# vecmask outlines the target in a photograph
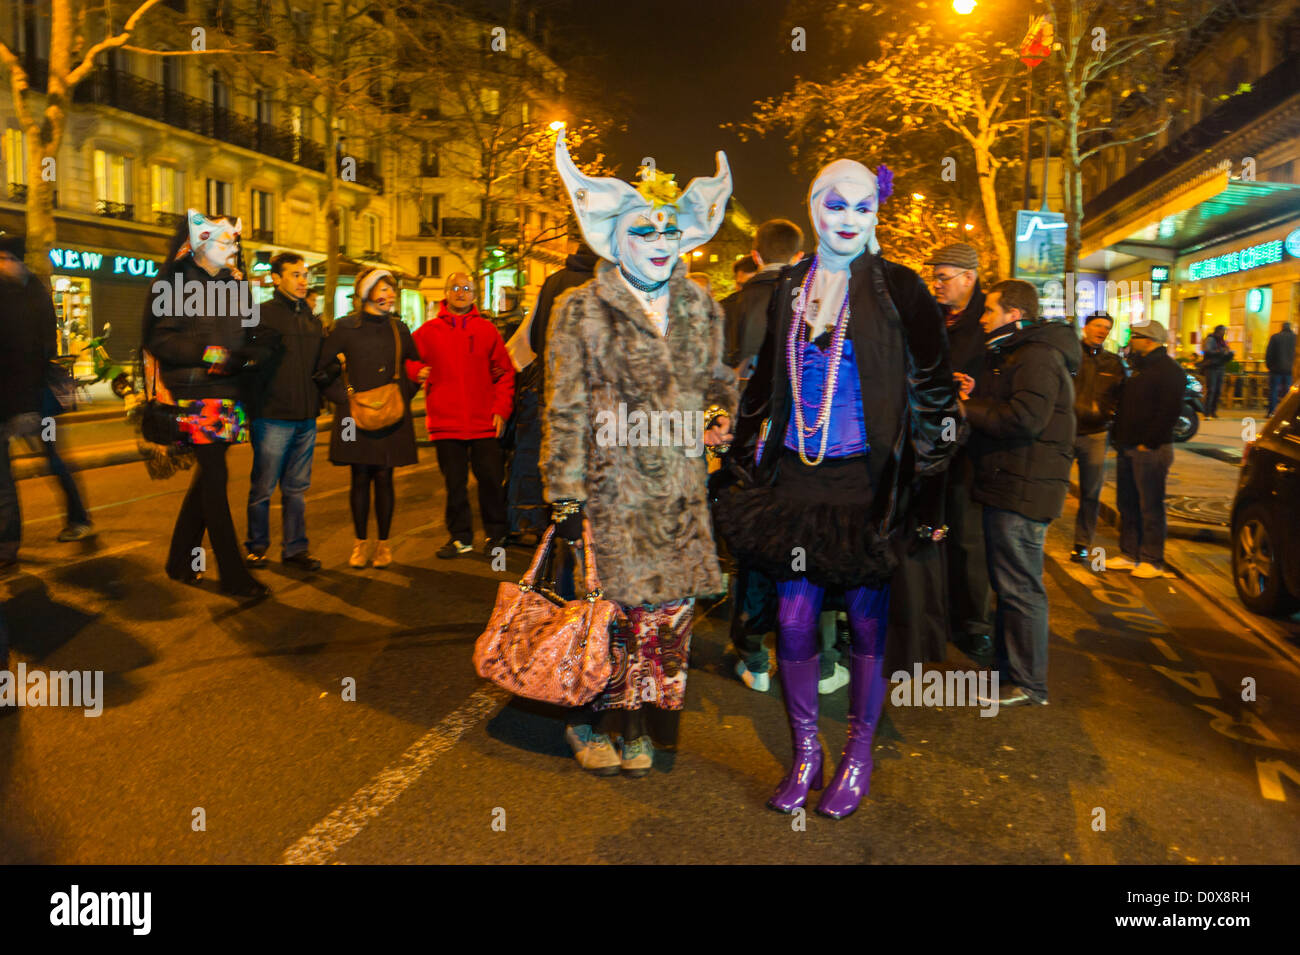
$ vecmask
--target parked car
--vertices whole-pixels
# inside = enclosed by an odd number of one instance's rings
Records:
[[[1183,404],[1175,426],[1173,438],[1175,442],[1187,442],[1198,432],[1200,417],[1205,414],[1204,397],[1204,385],[1198,377],[1187,372]]]
[[[1245,446],[1239,482],[1232,508],[1232,572],[1239,598],[1250,611],[1266,615],[1288,615],[1300,608],[1300,419],[1300,384],[1292,388],[1257,434],[1256,439]]]

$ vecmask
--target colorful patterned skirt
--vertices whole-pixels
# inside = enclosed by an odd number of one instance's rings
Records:
[[[177,401],[179,412],[177,419],[182,436],[190,445],[203,445],[221,443],[233,444],[249,441],[249,429],[245,411],[241,403],[235,399],[204,398]]]
[[[636,710],[649,705],[665,710],[681,710],[684,701],[693,617],[694,597],[650,606],[623,606],[626,620],[616,620],[610,627],[610,653],[613,664],[611,678],[605,689],[591,704],[594,710],[626,709]]]

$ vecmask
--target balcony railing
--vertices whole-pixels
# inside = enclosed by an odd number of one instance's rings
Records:
[[[102,217],[126,220],[134,219],[134,205],[130,203],[125,203],[101,199],[96,202],[96,213]]]
[[[260,122],[244,115],[123,71],[102,66],[97,68],[77,88],[73,97],[76,102],[109,106],[162,122],[187,131],[248,149],[322,173],[326,172],[325,149],[320,143],[294,134],[287,129]],[[360,184],[383,192],[384,183],[377,166],[368,160],[357,160],[356,180]]]
[[[436,178],[440,176],[439,163],[427,161],[420,162],[420,176],[425,177]]]
[[[155,224],[166,227],[174,231],[180,228],[186,219],[186,214],[167,211],[155,211]]]
[[[270,229],[252,229],[249,233],[249,239],[252,241],[270,244],[274,244],[274,232]]]
[[[421,221],[419,224],[418,236],[425,237],[434,236],[438,235],[437,223]]]
[[[472,218],[458,217],[444,217],[441,222],[441,234],[445,237],[468,238],[479,236],[480,220]]]

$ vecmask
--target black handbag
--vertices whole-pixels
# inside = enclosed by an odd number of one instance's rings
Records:
[[[46,413],[56,415],[76,410],[76,381],[67,364],[57,359],[52,359],[47,362],[45,373],[45,385],[49,400],[44,402]]]
[[[155,359],[147,362],[153,372],[152,382],[146,375],[146,400],[141,409],[141,434],[146,442],[168,448],[183,447],[187,442],[178,422],[180,411],[178,405],[162,402],[156,397],[157,375],[157,364]]]

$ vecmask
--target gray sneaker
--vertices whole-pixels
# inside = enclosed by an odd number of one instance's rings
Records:
[[[643,777],[649,773],[653,762],[653,745],[649,736],[642,736],[632,740],[625,740],[622,749],[621,769],[624,774],[634,778]]]
[[[87,523],[69,524],[60,532],[57,538],[58,542],[72,542],[82,540],[94,536],[96,532],[91,524]]]
[[[619,771],[620,763],[618,754],[607,735],[595,733],[590,725],[578,724],[565,728],[565,738],[573,751],[577,761],[583,769],[596,775],[605,776],[616,775]]]

